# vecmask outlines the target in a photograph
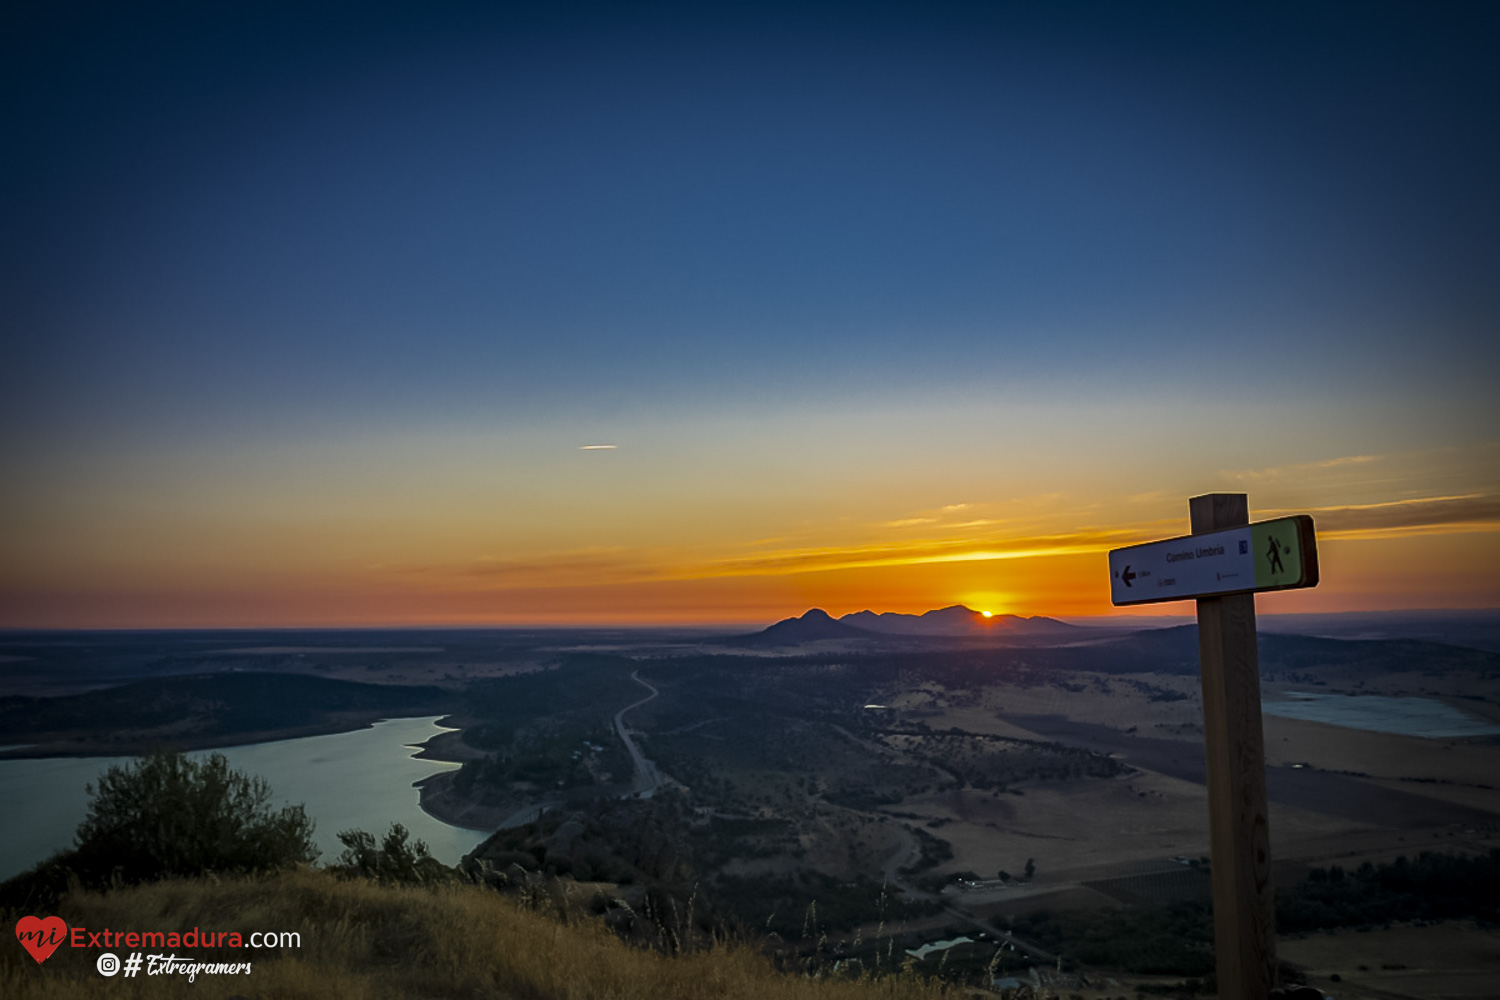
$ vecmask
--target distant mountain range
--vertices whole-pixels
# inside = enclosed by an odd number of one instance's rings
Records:
[[[852,639],[880,639],[895,636],[961,638],[1061,638],[1084,630],[1052,618],[1009,615],[986,616],[961,604],[916,615],[890,612],[880,613],[865,610],[836,619],[820,608],[813,608],[800,616],[782,620],[757,633],[739,638],[738,643],[771,646],[788,646],[823,640]]]
[[[786,619],[776,623],[759,632],[737,638],[737,642],[744,644],[776,646],[788,646],[829,639],[878,639],[877,633],[846,624],[833,618],[820,608],[812,608],[801,616]]]
[[[1007,614],[988,616],[961,605],[956,605],[915,615],[887,612],[878,614],[867,610],[843,616],[838,621],[867,631],[886,634],[909,635],[966,636],[1007,634],[1019,636],[1050,635],[1078,632],[1078,627],[1054,619],[1041,616],[1025,617]]]

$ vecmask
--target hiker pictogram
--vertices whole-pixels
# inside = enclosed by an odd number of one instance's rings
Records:
[[[1278,574],[1284,571],[1281,560],[1280,545],[1274,536],[1270,538],[1269,550],[1267,554],[1271,564],[1271,573]]]

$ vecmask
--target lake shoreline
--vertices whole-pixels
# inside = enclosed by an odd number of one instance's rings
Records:
[[[1372,732],[1434,740],[1492,740],[1500,736],[1500,725],[1473,710],[1477,706],[1455,704],[1453,700],[1429,695],[1405,695],[1357,694],[1286,689],[1274,697],[1262,699],[1263,714]]]
[[[477,802],[454,789],[454,777],[458,771],[439,771],[415,783],[419,793],[419,807],[429,816],[449,826],[492,833],[503,827],[516,816],[529,810],[552,808],[560,803],[554,798],[538,802],[522,797],[499,805]],[[441,717],[435,724],[448,730],[434,735],[419,746],[413,759],[460,765],[487,757],[486,752],[465,742],[462,737],[464,729],[473,721],[450,715]]]
[[[196,752],[318,736],[343,734],[372,728],[378,723],[407,717],[374,712],[343,713],[309,725],[261,730],[250,730],[185,739],[168,736],[111,740],[107,738],[60,734],[51,740],[43,740],[0,752],[0,760],[140,756],[164,749],[186,752]],[[451,762],[435,755],[426,759]]]
[[[450,826],[492,834],[518,809],[525,807],[525,803],[519,802],[503,806],[489,806],[474,802],[458,793],[452,786],[454,772],[441,772],[417,782],[420,809],[431,817]]]
[[[456,770],[436,773],[415,783],[419,793],[419,806],[426,814],[447,825],[471,830],[478,829],[492,833],[503,828],[518,826],[535,818],[527,816],[564,806],[568,798],[560,792],[546,793],[539,799],[522,796],[499,805],[477,802],[454,789]],[[487,756],[486,752],[463,741],[462,732],[473,720],[451,715],[442,717],[435,723],[449,731],[436,734],[420,745],[414,759],[461,765]],[[595,798],[619,798],[631,793],[629,787],[591,786]],[[579,787],[567,790],[570,795],[580,794]]]
[[[436,773],[455,773],[455,764],[415,758],[415,749],[432,737],[443,735],[436,715],[380,719],[371,724],[279,740],[192,750],[194,759],[222,751],[235,771],[266,780],[271,808],[301,805],[315,824],[314,836],[323,861],[338,857],[343,848],[339,833],[358,828],[380,838],[393,822],[403,824],[413,838],[425,841],[435,858],[453,865],[491,832],[473,821],[453,823],[420,807],[421,785]],[[17,817],[0,871],[13,867],[17,872],[72,843],[74,832],[87,815],[90,785],[95,785],[108,767],[128,766],[133,759],[115,754],[85,757],[75,753],[24,757],[0,761],[0,810]]]

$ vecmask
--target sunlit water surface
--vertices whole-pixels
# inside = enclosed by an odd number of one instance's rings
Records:
[[[393,822],[400,822],[440,860],[452,864],[484,839],[485,832],[452,827],[422,812],[414,782],[457,765],[413,758],[414,746],[443,731],[434,717],[388,720],[359,731],[248,745],[190,754],[201,759],[211,752],[223,753],[233,769],[262,777],[269,783],[275,805],[303,804],[316,825],[314,838],[327,864],[342,850],[336,833],[356,827],[381,836]],[[88,757],[0,761],[0,880],[12,876],[72,843],[73,833],[85,816],[88,799],[85,787],[111,765],[127,762],[129,758]]]
[[[1460,738],[1500,734],[1500,727],[1440,701],[1428,698],[1406,696],[1402,697],[1304,692],[1288,692],[1287,700],[1262,702],[1263,713],[1378,732],[1429,738]]]

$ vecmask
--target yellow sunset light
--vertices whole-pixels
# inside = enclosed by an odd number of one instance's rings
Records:
[[[977,613],[987,620],[1012,611],[1014,606],[1014,598],[1012,594],[994,589],[976,589],[966,592],[960,591],[957,596],[959,603]]]

